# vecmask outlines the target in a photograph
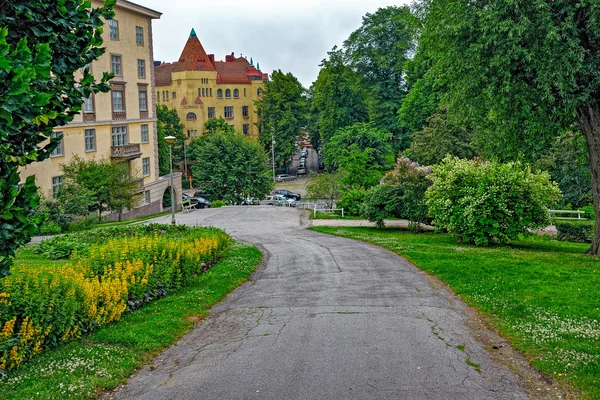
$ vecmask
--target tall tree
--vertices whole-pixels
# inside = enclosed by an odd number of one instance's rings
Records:
[[[367,98],[367,92],[361,84],[359,75],[348,66],[344,64],[344,56],[342,51],[335,48],[328,55],[328,59],[322,61],[321,68],[317,79],[312,86],[311,116],[315,119],[311,132],[314,136],[316,130],[319,138],[323,143],[327,143],[337,130],[351,125],[355,123],[368,121]]]
[[[112,162],[108,160],[84,160],[76,155],[69,163],[62,164],[61,168],[68,184],[73,185],[77,185],[89,191],[94,201],[92,209],[98,211],[98,217],[100,222],[102,212],[108,210],[117,212],[120,220],[122,212],[126,208],[132,208],[135,200],[139,195],[138,190],[140,187],[139,182],[136,178],[136,173],[129,170],[129,164],[126,162]]]
[[[16,248],[29,240],[39,222],[31,215],[39,200],[33,176],[28,178],[23,186],[19,186],[18,168],[47,158],[61,139],[56,139],[44,144],[51,135],[53,128],[67,124],[80,111],[84,98],[88,98],[91,94],[111,89],[106,83],[111,76],[105,73],[100,83],[96,84],[88,69],[84,69],[83,74],[76,73],[79,69],[99,58],[104,52],[101,35],[103,20],[113,16],[112,9],[117,0],[107,0],[102,7],[94,8],[88,0],[0,0],[0,175],[2,179],[0,183],[0,276],[7,274]]]
[[[190,158],[193,163],[192,170],[195,181],[199,182],[201,189],[214,199],[219,199],[238,203],[249,197],[261,198],[273,188],[273,182],[271,172],[268,166],[268,159],[261,146],[254,140],[235,132],[219,130],[211,134],[205,135],[191,143],[189,149]]]
[[[159,163],[159,172],[161,176],[170,174],[169,147],[164,138],[170,136],[176,137],[176,141],[172,148],[173,158],[173,166],[183,164],[184,156],[183,152],[185,137],[183,132],[185,128],[180,119],[176,109],[169,109],[165,104],[158,104],[156,112],[157,118],[158,151]]]
[[[596,217],[595,237],[590,252],[600,256],[600,4],[595,0],[516,0],[511,2],[482,0],[468,2],[455,0],[422,0],[427,7],[427,20],[421,37],[431,49],[436,61],[435,69],[445,76],[445,83],[449,88],[446,98],[451,108],[462,116],[482,134],[480,144],[490,152],[506,157],[534,158],[549,147],[555,135],[577,122],[587,141]]]
[[[371,121],[381,128],[391,131],[398,146],[405,147],[408,143],[408,138],[400,136],[401,128],[396,115],[406,94],[406,87],[404,66],[414,51],[415,45],[415,34],[418,22],[407,6],[401,7],[392,6],[378,9],[374,14],[368,13],[363,17],[362,26],[351,34],[344,44],[351,65],[358,72],[370,93],[369,113]]]
[[[262,113],[263,132],[259,137],[260,142],[267,150],[271,148],[272,136],[274,141],[275,164],[281,166],[289,164],[293,155],[296,151],[295,142],[305,124],[307,105],[304,88],[294,75],[277,70],[272,73],[271,80],[266,82],[261,99],[256,102],[258,108]]]

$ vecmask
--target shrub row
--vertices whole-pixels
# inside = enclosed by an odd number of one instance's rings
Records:
[[[0,370],[18,367],[21,363],[46,349],[88,333],[103,325],[119,320],[122,314],[167,293],[183,286],[192,278],[217,260],[232,240],[222,231],[212,228],[183,228],[166,226],[140,227],[134,228],[115,228],[110,230],[115,237],[102,240],[108,231],[90,233],[88,238],[91,243],[87,249],[74,253],[69,262],[61,266],[31,267],[24,265],[13,267],[12,274],[0,281]],[[56,243],[75,242],[71,235],[53,239]]]
[[[594,235],[594,221],[556,221],[555,224],[557,231],[557,240],[586,243],[591,243]]]

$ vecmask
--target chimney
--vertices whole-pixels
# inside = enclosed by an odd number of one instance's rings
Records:
[[[215,66],[215,63],[214,54],[208,54],[208,57],[212,65]]]
[[[231,55],[226,55],[225,60],[227,62],[231,62],[235,61],[235,57],[233,51]]]

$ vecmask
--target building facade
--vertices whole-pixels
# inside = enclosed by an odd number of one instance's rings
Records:
[[[212,119],[222,117],[237,131],[248,136],[257,137],[260,132],[259,116],[254,102],[259,99],[268,75],[261,72],[258,65],[255,67],[252,62],[241,56],[237,58],[233,54],[225,56],[225,61],[215,61],[214,54],[207,54],[193,29],[178,61],[173,63],[165,63],[155,66],[157,104],[164,104],[171,109],[177,110],[180,119],[185,126],[185,133],[190,140],[202,134],[206,122]]]
[[[35,174],[37,185],[45,196],[52,196],[59,189],[64,180],[60,166],[69,162],[76,155],[86,160],[108,159],[114,162],[126,162],[129,166],[130,175],[140,181],[140,193],[134,214],[144,214],[161,211],[163,195],[168,186],[168,179],[159,177],[157,137],[155,109],[153,61],[152,20],[160,18],[161,13],[125,0],[119,0],[114,8],[115,14],[113,19],[106,21],[103,34],[105,53],[88,67],[98,81],[106,71],[114,73],[114,78],[110,81],[111,92],[93,95],[84,101],[82,112],[69,124],[54,130],[53,136],[62,135],[62,140],[49,159],[29,165],[21,169],[21,180]],[[102,4],[95,0],[96,5]]]

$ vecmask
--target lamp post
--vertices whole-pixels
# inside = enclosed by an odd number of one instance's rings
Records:
[[[272,134],[272,167],[273,181],[275,181],[275,172],[274,155],[274,147],[275,143],[276,143],[274,138],[274,134]]]
[[[174,225],[176,224],[175,219],[175,215],[174,204],[175,200],[174,195],[173,169],[172,160],[172,145],[176,142],[176,137],[172,136],[168,136],[164,138],[169,147],[170,172],[170,183],[171,205],[171,224]]]

